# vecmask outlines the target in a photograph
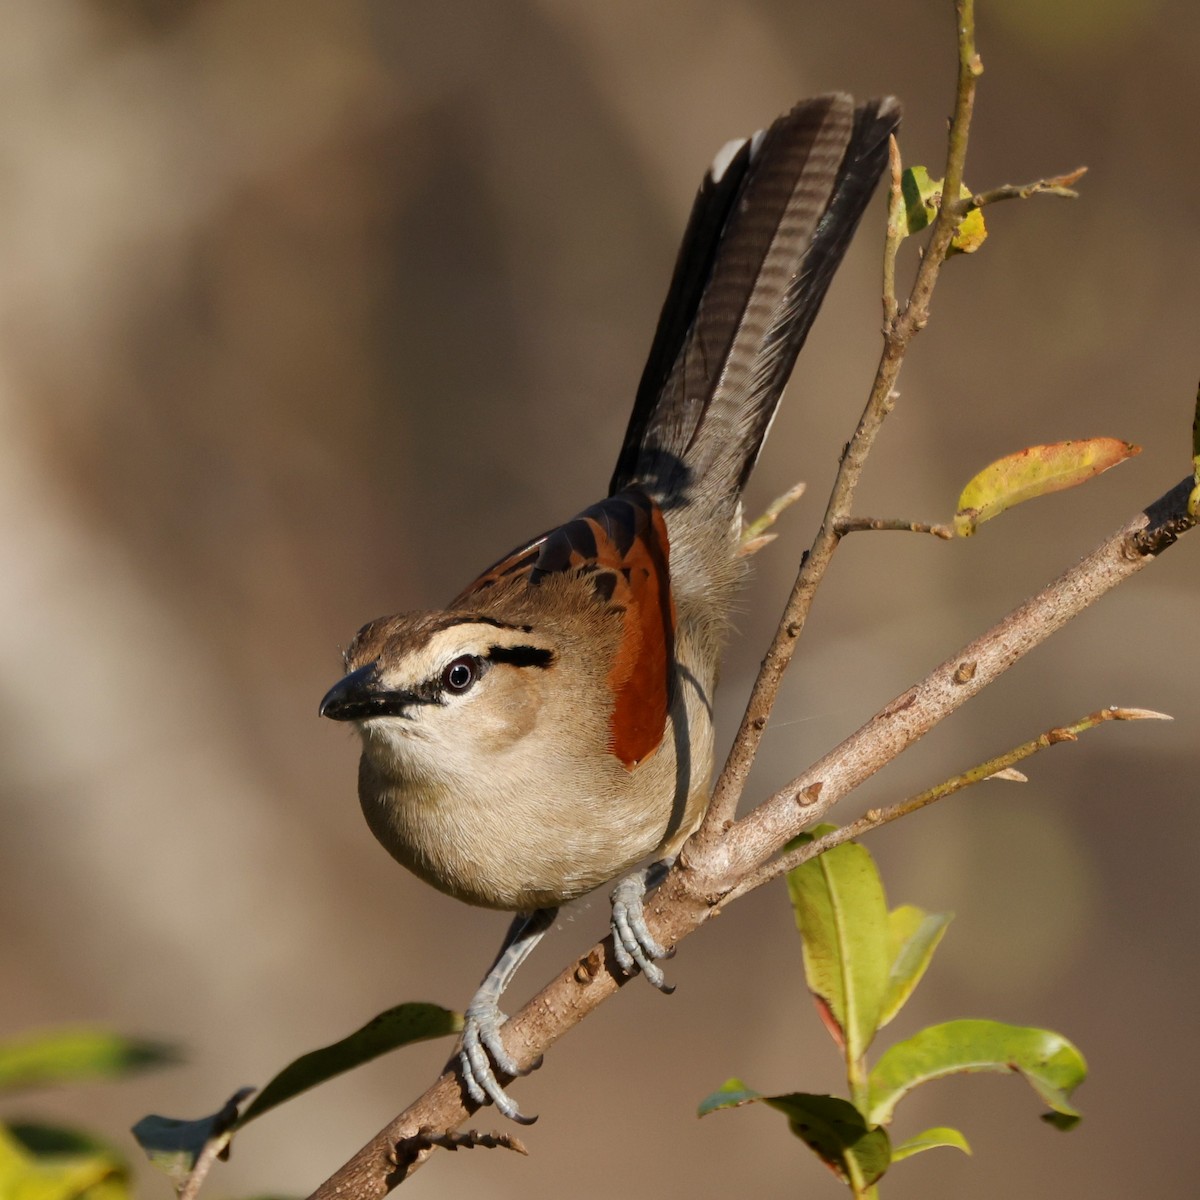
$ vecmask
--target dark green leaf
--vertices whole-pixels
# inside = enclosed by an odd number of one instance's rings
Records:
[[[243,1088],[233,1095],[217,1113],[194,1120],[183,1120],[153,1115],[142,1118],[132,1129],[134,1137],[153,1163],[180,1186],[193,1171],[203,1151],[211,1144],[222,1150],[228,1143],[238,1118],[238,1105],[254,1092],[254,1088]]]
[[[399,1005],[378,1015],[358,1030],[337,1042],[305,1054],[281,1070],[262,1090],[237,1123],[239,1127],[298,1094],[403,1045],[458,1033],[462,1027],[462,1015],[432,1004],[414,1002]]]
[[[1069,1116],[1079,1116],[1068,1100],[1070,1094],[1086,1077],[1086,1063],[1077,1048],[1060,1034],[1035,1028],[1014,1026],[988,1020],[958,1020],[930,1027],[886,1050],[870,1075],[868,1120],[878,1124],[890,1123],[897,1103],[908,1091],[925,1082],[960,1072],[1019,1072],[1054,1111]]]
[[[102,1029],[80,1027],[38,1032],[0,1043],[0,1088],[16,1089],[90,1078],[115,1078],[137,1071],[178,1061],[177,1051],[172,1047],[156,1042],[126,1038]]]
[[[73,1128],[34,1122],[17,1121],[8,1123],[8,1132],[25,1151],[35,1157],[58,1157],[70,1155],[98,1155],[103,1154],[124,1165],[124,1161],[116,1148],[91,1133]]]
[[[1081,1121],[1081,1116],[1052,1111],[1041,1114],[1040,1119],[1049,1125],[1061,1131],[1066,1132],[1075,1128]]]
[[[704,1099],[699,1106],[697,1115],[702,1117],[712,1112],[728,1108],[736,1107],[763,1099],[761,1094],[747,1087],[740,1079],[733,1077],[728,1080],[717,1090]]]
[[[796,1093],[765,1097],[737,1078],[731,1078],[700,1104],[699,1115],[756,1102],[764,1103],[786,1115],[792,1133],[802,1140],[844,1180],[853,1180],[862,1188],[870,1185],[883,1175],[891,1160],[889,1139],[885,1130],[868,1128],[858,1110],[846,1100],[831,1096]]]
[[[806,980],[834,1034],[855,1061],[863,1056],[877,1030],[888,980],[889,952],[888,916],[882,883],[868,850],[854,842],[844,843],[790,871],[787,877],[796,923],[802,936]],[[809,841],[834,827],[822,826],[803,836]]]
[[[794,1093],[763,1098],[764,1102],[787,1116],[791,1131],[804,1142],[843,1179],[852,1180],[860,1187],[871,1185],[885,1173],[891,1161],[890,1144],[886,1131],[880,1128],[869,1128],[856,1108],[846,1100],[834,1096]]]

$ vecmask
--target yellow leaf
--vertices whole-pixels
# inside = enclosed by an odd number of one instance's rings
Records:
[[[903,202],[903,236],[910,236],[926,228],[933,221],[942,202],[943,179],[930,179],[927,169],[920,165],[905,169],[901,182],[901,194]],[[974,207],[960,220],[948,253],[972,253],[984,242],[987,232],[982,211]],[[973,193],[964,185],[960,185],[960,199],[970,199]]]
[[[960,536],[971,536],[979,524],[1020,502],[1076,486],[1140,452],[1141,447],[1113,438],[1092,438],[1029,447],[992,463],[972,479],[962,490],[954,520],[955,532]]]

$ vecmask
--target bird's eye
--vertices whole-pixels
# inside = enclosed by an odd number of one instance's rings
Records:
[[[475,683],[479,676],[479,662],[477,658],[468,655],[459,657],[450,663],[444,670],[442,674],[442,683],[447,691],[460,694],[466,691]]]

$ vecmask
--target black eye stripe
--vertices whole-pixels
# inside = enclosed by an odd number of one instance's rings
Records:
[[[545,669],[552,665],[554,658],[553,652],[547,649],[528,645],[510,646],[493,645],[489,649],[486,657],[490,662],[511,665],[518,667],[534,667]]]

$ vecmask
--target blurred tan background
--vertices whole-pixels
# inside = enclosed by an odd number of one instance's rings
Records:
[[[506,918],[457,905],[408,877],[371,841],[354,800],[354,738],[315,714],[355,628],[384,611],[441,604],[491,558],[603,494],[694,187],[715,149],[814,91],[895,92],[906,102],[905,160],[937,164],[954,81],[950,0],[385,2],[381,0],[20,0],[5,5],[0,54],[0,804],[0,1033],[83,1019],[184,1042],[187,1065],[126,1084],[33,1096],[24,1109],[96,1125],[117,1139],[146,1110],[191,1117],[404,998],[463,1006],[501,938]],[[1195,136],[1200,9],[1185,0],[981,0],[982,81],[968,182],[979,189],[1090,164],[1079,204],[1042,200],[990,210],[991,241],[972,259],[951,262],[860,496],[859,512],[945,520],[962,481],[988,460],[1029,443],[1105,433],[1141,443],[1142,457],[1083,490],[1018,509],[962,545],[885,533],[843,547],[770,730],[754,792],[779,784],[1183,475],[1200,350],[1200,147]],[[916,789],[1105,703],[1155,706],[1176,722],[1108,728],[1033,761],[1027,786],[991,784],[872,837],[892,898],[958,912],[934,969],[894,1031],[965,1014],[1049,1025],[1074,1037],[1091,1060],[1081,1129],[1064,1138],[1038,1123],[1039,1102],[1019,1080],[984,1076],[930,1086],[899,1109],[898,1133],[948,1121],[964,1127],[977,1155],[926,1154],[887,1179],[889,1198],[1182,1195],[1188,1191],[1197,1041],[1198,552],[1190,539],[1039,652],[857,796],[838,817]],[[543,1120],[528,1136],[532,1159],[480,1151],[437,1160],[409,1185],[425,1197],[838,1195],[775,1113],[747,1110],[696,1121],[695,1103],[734,1072],[764,1091],[839,1089],[837,1060],[809,1005],[782,885],[737,904],[671,963],[672,999],[637,984],[567,1039],[516,1095]],[[875,367],[881,209],[875,205],[816,326],[749,496],[754,509],[801,477],[811,488],[760,565],[725,675],[723,721],[729,731]],[[248,1131],[207,1193],[307,1192],[419,1091],[449,1050],[437,1043],[390,1058],[292,1105]],[[601,932],[607,907],[599,896],[566,916],[513,989],[519,1000]],[[166,1181],[146,1171],[144,1194],[167,1196]]]

